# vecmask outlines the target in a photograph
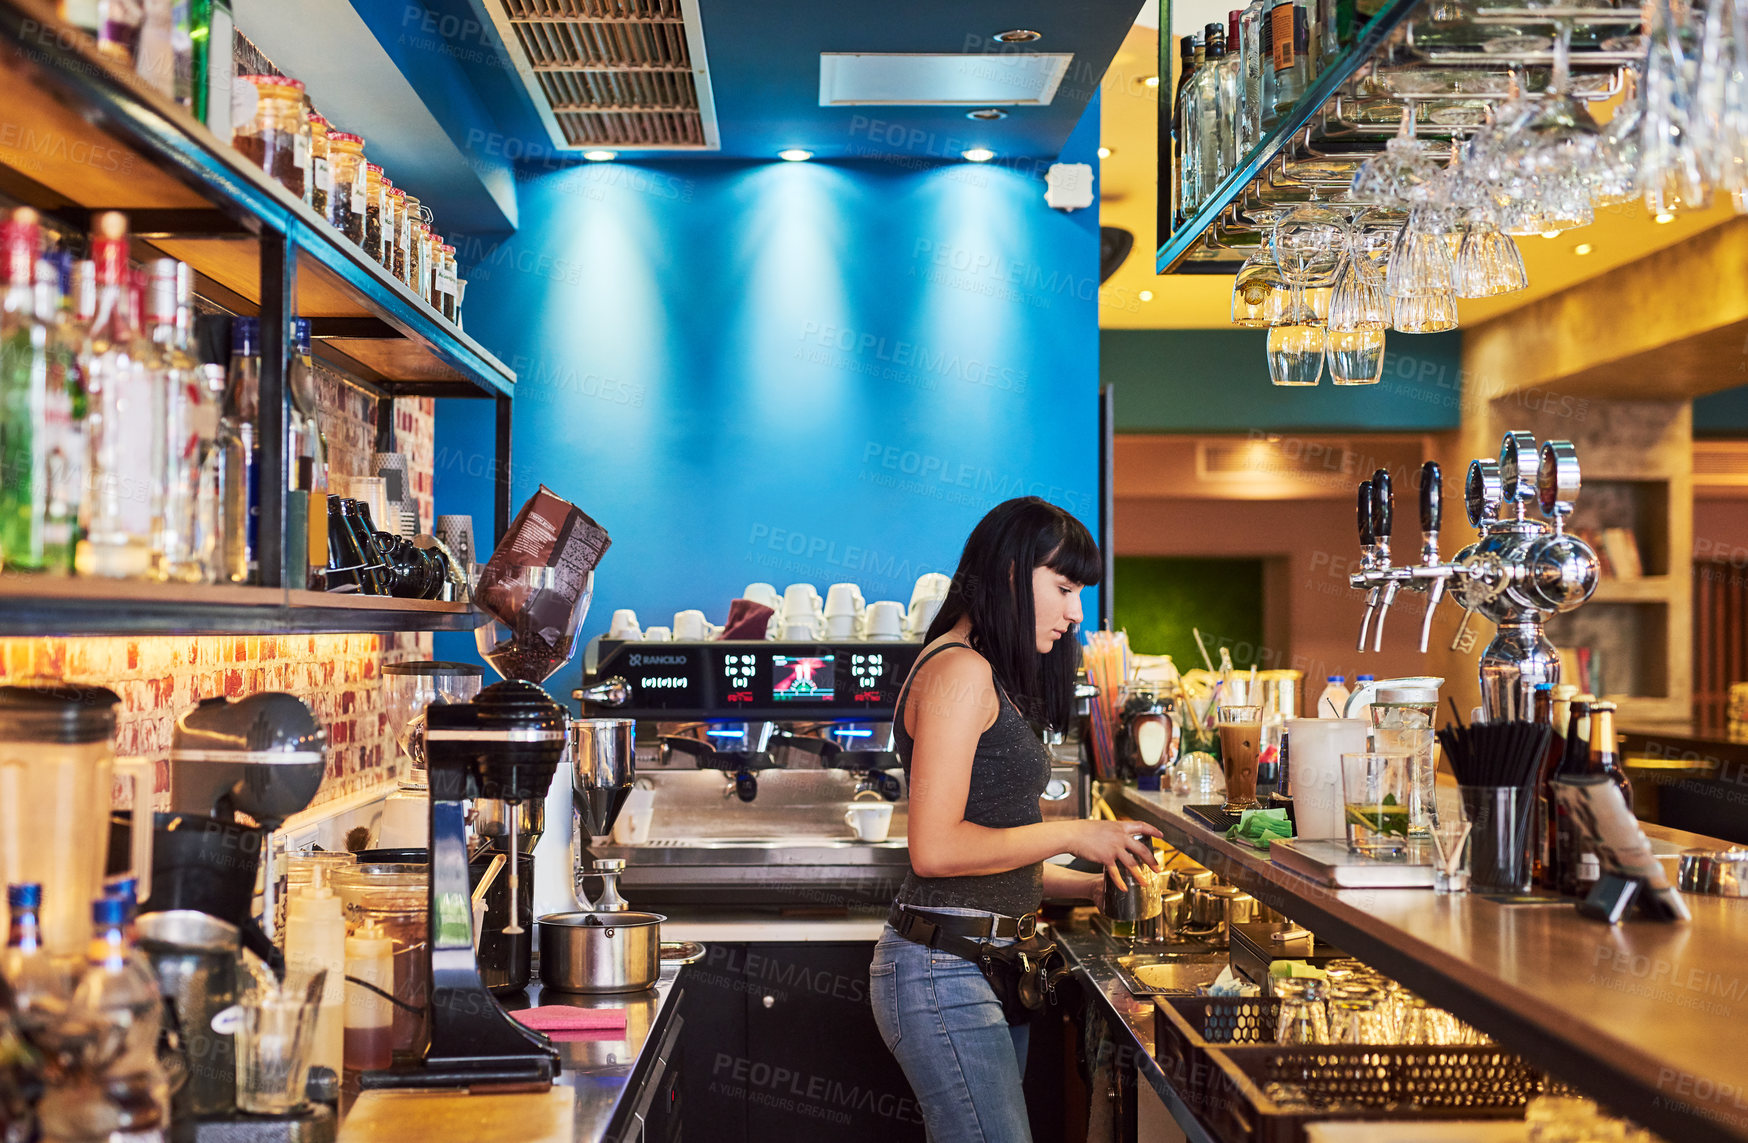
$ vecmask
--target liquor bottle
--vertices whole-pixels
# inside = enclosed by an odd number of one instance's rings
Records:
[[[1191,178],[1189,166],[1193,153],[1189,137],[1191,120],[1188,116],[1187,102],[1193,88],[1196,48],[1194,35],[1186,35],[1179,40],[1180,64],[1172,105],[1173,122],[1172,135],[1178,156],[1177,179],[1171,189],[1174,205],[1173,216],[1175,225],[1182,222],[1191,211],[1187,204],[1186,191],[1190,185]]]
[[[99,0],[59,0],[57,7],[58,14],[61,21],[95,39],[101,22]]]
[[[1310,51],[1308,82],[1312,80],[1333,62],[1340,55],[1340,35],[1336,0],[1311,0]]]
[[[145,6],[142,0],[97,0],[94,32],[99,53],[115,62],[131,69],[136,66],[145,14]]]
[[[219,415],[213,446],[209,451],[202,471],[199,516],[203,545],[214,552],[216,582],[242,584],[249,580],[247,528],[248,518],[248,453],[237,423],[227,415]],[[206,364],[201,369],[210,406],[222,410],[228,389],[227,370],[223,364]]]
[[[46,538],[50,437],[46,429],[47,411],[49,326],[39,314],[36,290],[37,261],[42,237],[38,214],[29,208],[18,208],[0,228],[0,269],[5,275],[3,299],[0,303],[0,561],[7,571],[43,571],[57,554],[49,550]]]
[[[260,497],[259,400],[259,372],[260,368],[259,323],[257,318],[236,317],[232,326],[232,349],[222,415],[237,438],[245,461],[246,479],[232,484],[226,495],[232,498],[240,497],[245,571],[246,578],[252,580],[258,577],[258,538]],[[237,506],[227,501],[224,511],[227,523],[234,520],[238,512]],[[224,565],[234,572],[234,566],[228,556]]]
[[[40,883],[9,884],[7,894],[10,917],[8,942],[0,959],[0,1142],[22,1143],[35,1138],[35,1107],[42,1088],[42,1061],[30,1047],[25,1031],[26,1015],[34,1009],[60,1011],[65,1001],[64,978],[53,965],[41,939],[40,920],[42,889]]]
[[[1243,108],[1243,85],[1242,62],[1239,52],[1242,10],[1231,10],[1229,14],[1224,40],[1224,54],[1217,65],[1219,97],[1217,112],[1221,135],[1221,157],[1217,180],[1225,178],[1236,166],[1247,150],[1240,143]]]
[[[199,521],[201,474],[206,455],[216,435],[217,410],[208,400],[203,377],[189,348],[192,326],[192,272],[186,264],[168,258],[155,260],[149,268],[146,312],[149,338],[155,351],[148,362],[164,400],[165,412],[160,478],[164,501],[161,532],[155,548],[158,556],[157,577],[166,581],[188,583],[212,582],[215,578],[214,553],[204,549]]]
[[[169,1086],[156,1049],[162,1028],[162,1001],[156,977],[128,935],[130,904],[120,897],[104,897],[92,903],[93,937],[88,949],[85,971],[74,993],[71,1008],[73,1015],[103,1030],[97,1058],[103,1060],[100,1078],[103,1100],[102,1117],[109,1121],[111,1139],[122,1137],[130,1143],[160,1143],[167,1138],[169,1123]]]
[[[1629,811],[1633,811],[1635,803],[1632,784],[1623,762],[1614,723],[1616,704],[1607,700],[1590,704],[1590,726],[1588,760],[1588,772],[1609,777],[1621,791]]]
[[[191,18],[189,0],[145,0],[143,17],[141,21],[137,57],[138,72],[148,84],[181,106],[191,108],[193,104],[193,52]]]
[[[1288,114],[1305,92],[1309,82],[1309,12],[1303,0],[1281,0],[1271,9],[1270,28],[1272,61],[1275,80],[1275,111],[1277,119]]]
[[[42,434],[47,459],[43,533],[46,573],[69,574],[72,570],[79,509],[86,477],[84,432],[86,411],[84,380],[77,359],[84,332],[75,322],[71,292],[74,278],[72,257],[64,251],[56,251],[36,262],[35,311],[48,330]]]
[[[1564,748],[1564,738],[1554,723],[1554,702],[1552,685],[1543,683],[1536,686],[1534,694],[1533,721],[1549,726],[1555,731],[1550,736],[1532,791],[1534,802],[1531,836],[1532,881],[1538,886],[1549,889],[1558,887],[1553,883],[1553,856],[1555,817],[1555,799],[1551,783],[1557,772]]]
[[[1589,851],[1582,828],[1550,792],[1552,829],[1552,869],[1546,880],[1550,887],[1563,894],[1577,895],[1583,883],[1582,874],[1588,856],[1593,863],[1596,856]],[[1570,704],[1568,727],[1554,777],[1579,776],[1588,771],[1588,745],[1582,729],[1588,723],[1589,705],[1595,697],[1584,693],[1575,697]]]
[[[113,577],[145,577],[156,564],[153,547],[161,526],[162,500],[160,482],[164,403],[147,363],[152,347],[140,337],[128,263],[127,222],[118,212],[100,213],[92,243],[98,289],[97,306],[81,354],[90,404],[87,422],[91,469],[84,520],[86,531],[76,563],[83,574]]]
[[[1263,29],[1267,21],[1265,0],[1252,0],[1240,17],[1239,47],[1240,65],[1243,82],[1242,100],[1243,106],[1238,147],[1240,154],[1247,154],[1262,136],[1263,78],[1265,67],[1263,47],[1264,41]]]
[[[190,37],[193,51],[194,113],[221,142],[229,142],[233,133],[231,91],[234,74],[234,22],[230,0],[192,0],[190,19]]]
[[[1193,209],[1198,209],[1209,197],[1221,178],[1220,161],[1227,148],[1221,143],[1225,125],[1220,117],[1221,93],[1220,72],[1224,57],[1224,29],[1219,23],[1208,23],[1204,29],[1204,59],[1197,72],[1192,106],[1197,118],[1194,131],[1196,155],[1194,163],[1196,172]]]

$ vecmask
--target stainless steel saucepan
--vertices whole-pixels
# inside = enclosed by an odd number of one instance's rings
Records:
[[[660,928],[664,915],[634,911],[611,912],[572,912],[546,915],[537,920],[541,980],[547,988],[580,993],[620,993],[652,988],[660,976],[661,955]]]

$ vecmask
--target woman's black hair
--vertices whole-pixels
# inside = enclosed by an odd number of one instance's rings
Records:
[[[967,616],[970,620],[969,644],[990,663],[996,682],[1028,718],[1064,730],[1072,714],[1074,681],[1081,653],[1076,629],[1069,630],[1044,656],[1036,652],[1032,573],[1042,565],[1085,587],[1099,583],[1103,562],[1097,545],[1086,526],[1065,510],[1038,497],[1009,499],[990,510],[969,535],[945,600],[927,631],[926,640],[932,642]]]

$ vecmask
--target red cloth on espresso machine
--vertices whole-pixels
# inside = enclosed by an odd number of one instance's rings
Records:
[[[765,639],[769,620],[775,612],[771,607],[745,598],[738,598],[732,601],[728,617],[720,638],[726,640]]]

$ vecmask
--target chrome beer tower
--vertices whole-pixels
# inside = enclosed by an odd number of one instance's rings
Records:
[[[1467,515],[1479,538],[1446,563],[1439,556],[1439,536],[1442,501],[1440,467],[1432,461],[1422,466],[1419,502],[1422,543],[1419,563],[1392,566],[1390,547],[1394,508],[1390,474],[1382,468],[1358,488],[1358,524],[1362,549],[1361,570],[1350,575],[1350,585],[1368,593],[1358,650],[1381,650],[1385,619],[1401,588],[1428,594],[1418,648],[1427,651],[1434,612],[1447,591],[1466,612],[1452,649],[1461,641],[1473,612],[1497,624],[1497,634],[1481,656],[1479,669],[1483,710],[1488,721],[1528,717],[1536,683],[1559,683],[1560,662],[1542,627],[1550,616],[1576,609],[1594,594],[1599,574],[1598,557],[1588,543],[1564,531],[1582,483],[1576,451],[1570,441],[1547,441],[1539,449],[1531,433],[1506,433],[1498,460],[1477,459],[1469,465],[1465,489]],[[1528,506],[1533,499],[1545,520],[1528,519]]]

